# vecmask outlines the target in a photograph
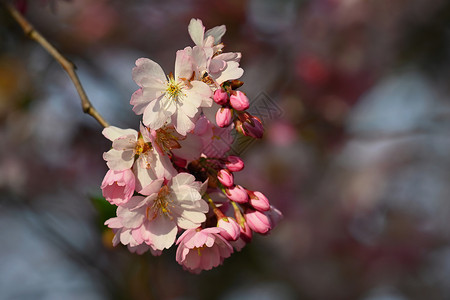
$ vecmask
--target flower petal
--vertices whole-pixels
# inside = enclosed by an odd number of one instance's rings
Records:
[[[166,121],[170,120],[170,116],[175,112],[176,108],[172,100],[167,98],[163,95],[157,99],[149,103],[149,104],[144,111],[143,117],[143,121],[144,125],[151,127],[150,128],[155,130],[161,128]]]
[[[162,80],[166,80],[165,74],[160,65],[153,61],[147,58],[139,58],[136,62],[136,67],[133,68],[132,73],[132,78],[139,86],[144,87],[148,82],[150,78]]]
[[[146,229],[153,246],[157,250],[162,250],[165,248],[170,248],[174,244],[176,237],[177,231],[177,227],[174,222],[167,217],[163,215],[157,217],[150,222],[146,222]]]
[[[209,36],[212,36],[214,39],[214,45],[216,45],[220,43],[222,38],[226,31],[226,27],[225,25],[221,25],[212,28],[206,31],[205,36],[205,38]]]
[[[120,151],[113,149],[112,149],[103,154],[103,158],[107,163],[108,166],[111,170],[120,171],[131,168],[133,164],[134,160],[134,155],[133,151]]]
[[[192,51],[190,47],[187,47],[183,50],[179,50],[176,52],[175,71],[175,79],[176,81],[183,80],[189,80],[192,76],[193,69],[192,66],[191,51]]]
[[[194,42],[195,44],[199,46],[203,46],[205,28],[202,23],[203,22],[199,19],[191,19],[191,20],[188,26],[188,31],[191,38]]]
[[[132,129],[122,129],[114,126],[110,126],[103,129],[102,134],[108,139],[112,141],[122,136],[132,135],[136,137],[137,140],[138,133],[136,130]]]

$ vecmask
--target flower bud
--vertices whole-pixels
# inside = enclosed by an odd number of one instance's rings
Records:
[[[234,90],[235,90],[241,87],[244,83],[243,81],[237,80],[232,80],[230,83],[230,87]],[[240,60],[240,57],[239,58]]]
[[[269,217],[263,213],[259,211],[255,210],[247,209],[245,213],[245,216],[247,223],[251,229],[255,232],[262,234],[267,234],[272,228],[272,224]]]
[[[237,157],[239,156],[233,156],[231,155],[227,157],[227,161],[225,164],[228,169],[233,172],[237,172],[241,171],[244,167],[244,163],[241,158]]]
[[[264,128],[261,121],[258,117],[252,116],[250,116],[247,120],[242,122],[243,121],[237,120],[236,123],[236,130],[242,134],[246,136],[249,136],[254,138],[258,138],[258,139],[263,137],[264,129]]]
[[[249,108],[249,100],[245,94],[239,91],[236,91],[232,93],[230,97],[230,103],[233,108],[239,111],[241,111],[245,110]]]
[[[270,209],[270,205],[269,201],[265,195],[258,191],[248,191],[249,197],[249,202],[256,210],[261,211],[267,211]]]
[[[214,92],[213,100],[217,103],[217,104],[222,105],[226,104],[228,101],[228,93],[222,89],[220,88]]]
[[[223,237],[229,241],[234,241],[238,239],[240,235],[241,229],[238,223],[233,218],[229,217],[225,218],[223,218],[219,219],[217,226],[218,227],[219,227],[225,230],[220,232],[220,233]]]
[[[235,202],[238,203],[244,203],[248,202],[248,195],[246,189],[239,185],[235,185],[234,187],[228,188],[225,189],[226,193],[226,195],[230,200]]]
[[[219,109],[218,110],[216,114],[216,122],[219,127],[226,127],[230,125],[232,120],[232,110],[229,108],[223,107]]]
[[[135,177],[133,173],[129,168],[124,170],[120,171],[109,170],[106,174],[101,185],[102,193],[106,200],[113,204],[117,205],[121,205],[128,202],[133,195],[135,187]]]
[[[233,174],[227,169],[220,169],[217,175],[218,180],[225,186],[228,187],[232,187],[234,183],[234,181]]]

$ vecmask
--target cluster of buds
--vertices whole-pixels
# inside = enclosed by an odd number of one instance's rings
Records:
[[[244,162],[238,156],[228,155],[232,141],[230,133],[234,129],[241,133],[256,138],[262,137],[263,128],[260,120],[244,111],[249,107],[248,97],[236,89],[243,84],[238,80],[244,72],[239,66],[241,53],[223,53],[223,45],[220,41],[225,31],[224,24],[206,31],[200,19],[192,19],[187,30],[196,46],[177,51],[174,74],[166,76],[161,67],[151,59],[139,58],[132,73],[134,81],[141,87],[132,95],[130,102],[135,113],[143,116],[139,131],[108,126],[103,131],[104,136],[112,141],[112,148],[103,155],[109,169],[101,185],[104,198],[117,207],[117,216],[106,221],[106,225],[114,231],[113,245],[125,244],[130,251],[140,254],[149,251],[154,255],[160,255],[164,249],[177,245],[176,260],[187,270],[196,273],[218,266],[235,251],[239,251],[247,243],[251,241],[253,233],[267,234],[276,224],[282,215],[261,192],[249,190],[234,182],[234,173],[244,169]]]
[[[248,98],[243,92],[236,90],[243,85],[243,82],[239,80],[226,81],[215,91],[213,96],[214,102],[221,106],[216,113],[216,122],[219,127],[226,127],[233,123],[236,130],[241,134],[255,138],[262,138],[264,130],[261,120],[257,117],[245,111],[251,106]]]

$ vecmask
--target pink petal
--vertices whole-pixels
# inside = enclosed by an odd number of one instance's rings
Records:
[[[153,78],[162,80],[166,80],[165,74],[160,65],[153,61],[147,58],[139,58],[136,62],[136,67],[133,68],[132,73],[133,80],[140,86],[143,87],[149,78]]]
[[[176,81],[183,80],[189,80],[192,76],[193,71],[192,64],[191,53],[191,48],[187,47],[183,50],[179,50],[176,52],[175,71],[175,79]]]
[[[170,248],[174,244],[176,237],[177,232],[177,228],[174,222],[165,216],[158,216],[151,221],[147,227],[152,243],[155,249],[159,250],[163,250],[165,248]]]

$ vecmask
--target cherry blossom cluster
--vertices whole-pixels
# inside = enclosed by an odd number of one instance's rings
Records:
[[[281,213],[269,203],[268,199],[259,191],[253,191],[235,183],[233,174],[242,170],[245,165],[240,157],[227,154],[233,141],[231,131],[236,130],[241,134],[255,138],[262,138],[263,128],[261,121],[247,112],[249,101],[246,95],[237,89],[244,84],[239,80],[244,70],[239,67],[240,53],[224,53],[221,39],[226,30],[224,24],[206,31],[200,19],[192,19],[187,29],[195,45],[176,52],[174,73],[167,75],[157,63],[147,58],[138,59],[131,75],[140,88],[132,95],[130,102],[135,113],[143,116],[139,131],[109,126],[103,130],[103,135],[112,142],[112,148],[102,155],[109,169],[101,185],[103,196],[112,204],[117,206],[117,216],[106,221],[106,225],[114,231],[113,245],[125,244],[130,251],[140,254],[149,251],[154,255],[160,255],[164,249],[177,245],[176,260],[187,270],[196,273],[218,266],[235,251],[241,250],[252,238],[253,233],[267,234],[282,217]]]

